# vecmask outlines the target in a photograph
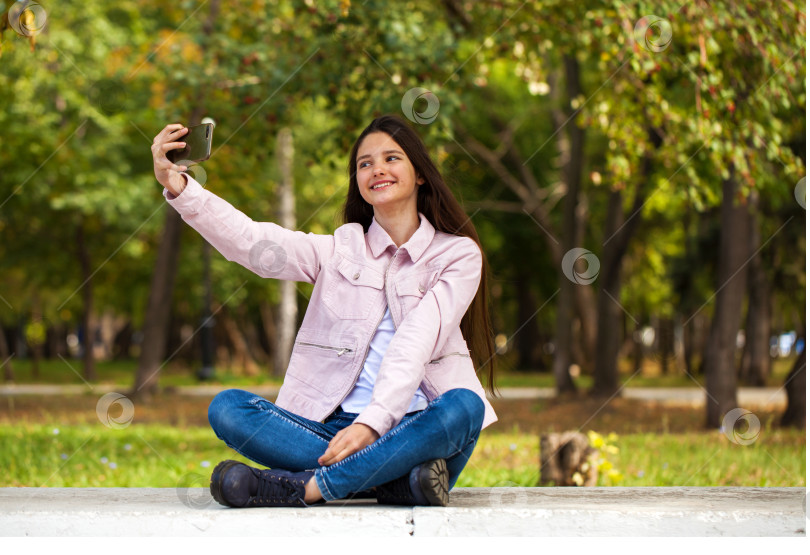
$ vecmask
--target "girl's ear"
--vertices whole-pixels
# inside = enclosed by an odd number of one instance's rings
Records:
[[[417,175],[416,183],[419,185],[421,185],[425,183],[425,182],[424,178],[420,175],[418,177]]]

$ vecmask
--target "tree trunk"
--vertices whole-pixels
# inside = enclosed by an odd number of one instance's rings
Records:
[[[522,326],[515,336],[518,358],[517,365],[519,369],[530,371],[540,371],[547,370],[542,359],[542,347],[543,343],[535,316],[538,307],[535,296],[531,290],[530,286],[532,279],[532,275],[521,272],[517,277],[518,311],[518,323]]]
[[[66,342],[66,331],[64,323],[59,320],[51,322],[51,329],[49,334],[48,332],[46,356],[49,358],[57,358],[60,356],[67,356],[68,352]]]
[[[589,284],[578,284],[574,289],[574,305],[579,325],[575,345],[582,373],[592,375],[595,368],[596,349],[598,318],[596,297],[594,287]],[[577,202],[573,216],[574,221],[572,247],[583,246],[585,239],[585,228],[587,213],[587,202]],[[581,167],[584,162],[584,134],[578,143],[572,140],[572,148],[576,147],[580,149],[580,153],[573,157],[572,161]],[[576,179],[579,184],[581,180],[581,168]]]
[[[600,283],[597,347],[592,395],[600,397],[614,395],[619,391],[617,358],[619,346],[619,318],[623,317],[623,309],[620,305],[622,264],[631,239],[641,222],[641,213],[645,200],[645,191],[653,171],[653,154],[663,141],[656,128],[648,127],[647,132],[649,143],[648,148],[641,161],[638,179],[629,216],[625,218],[623,207],[623,195],[621,190],[612,191],[609,198],[605,229],[606,230],[599,277]]]
[[[582,91],[580,79],[579,65],[575,56],[566,53],[563,58],[566,80],[565,113],[556,109],[552,116],[558,129],[564,126],[564,131],[558,134],[558,144],[563,162],[563,177],[566,187],[566,193],[563,204],[562,254],[567,253],[570,249],[580,246],[574,243],[577,239],[577,218],[582,168],[584,157],[585,130],[577,125],[570,108],[572,100],[580,95]],[[560,266],[558,270],[558,280],[559,294],[557,298],[557,310],[553,372],[558,394],[573,393],[577,391],[569,371],[571,363],[573,331],[572,326],[575,308],[575,286]]]
[[[786,379],[784,386],[787,392],[788,402],[786,410],[779,424],[784,427],[790,426],[804,429],[806,425],[806,346],[795,362],[789,374]]]
[[[253,360],[262,365],[266,365],[268,362],[266,353],[261,344],[258,331],[254,321],[248,312],[245,304],[241,304],[236,307],[236,314],[248,349]]]
[[[4,381],[15,381],[12,363],[12,357],[9,351],[8,345],[5,334],[5,330],[0,325],[0,363],[3,367]]]
[[[636,325],[632,334],[632,343],[633,371],[643,371],[644,359],[644,346],[642,340],[642,331],[643,327],[642,323],[642,319],[639,314],[636,321]]]
[[[752,255],[748,268],[748,307],[744,349],[740,369],[740,378],[742,383],[752,386],[765,386],[771,369],[771,359],[769,352],[771,310],[770,285],[763,261],[763,253],[760,249],[761,243],[761,235],[758,210],[758,195],[755,191],[751,193],[751,217],[749,235],[751,242],[749,248]]]
[[[592,394],[596,396],[612,396],[618,389],[618,375],[617,358],[619,346],[618,325],[622,314],[621,307],[617,304],[621,294],[621,257],[608,254],[617,250],[606,246],[600,268],[600,293],[598,297],[598,324],[596,361]],[[611,237],[618,231],[623,219],[622,196],[621,191],[612,191],[609,198],[605,237]]]
[[[114,340],[113,353],[113,360],[124,360],[128,359],[132,343],[133,326],[131,320],[127,320],[124,326],[120,329],[118,331]]]
[[[96,354],[96,358],[102,360],[109,360],[112,356],[113,349],[116,332],[116,319],[114,314],[109,310],[105,310],[98,320],[98,328],[101,341],[101,352]]]
[[[32,303],[31,318],[27,328],[26,339],[30,349],[30,353],[32,373],[32,377],[37,381],[40,376],[40,366],[42,358],[42,347],[45,336],[42,332],[47,326],[43,319],[38,292],[35,288],[32,295]]]
[[[83,365],[85,379],[89,382],[96,380],[94,349],[95,337],[95,319],[93,315],[93,287],[91,263],[84,235],[84,222],[80,222],[78,226],[76,240],[78,257],[80,262],[82,282],[84,284],[82,288],[83,307],[82,318],[82,326],[84,330]]]
[[[686,368],[685,363],[684,337],[685,333],[684,327],[681,323],[681,315],[676,312],[672,319],[673,333],[672,337],[673,341],[673,360],[676,370],[680,371]]]
[[[275,349],[273,367],[275,375],[280,377],[284,375],[288,366],[295,337],[298,313],[297,298],[297,288],[295,282],[288,280],[283,280],[279,282],[280,290],[280,304],[278,312],[278,322],[276,326],[278,341]],[[294,149],[292,133],[288,128],[283,128],[278,132],[277,141],[277,162],[279,166],[280,179],[279,190],[279,210],[278,217],[279,225],[288,229],[296,229],[294,182],[293,171]]]
[[[268,351],[271,361],[275,361],[275,353],[277,349],[277,333],[275,320],[276,320],[271,304],[266,300],[260,300],[260,314],[265,334],[265,338],[268,346]],[[274,367],[271,374],[277,376],[283,376],[284,370],[279,371]]]
[[[220,312],[220,318],[227,333],[233,349],[233,370],[239,375],[257,376],[262,372],[251,354],[244,336],[236,322],[231,316],[227,308],[223,308]]]
[[[732,165],[729,178],[723,182],[719,260],[717,268],[717,290],[711,328],[704,356],[705,383],[707,392],[705,427],[714,429],[720,426],[723,416],[729,411],[737,407],[737,386],[735,357],[737,336],[740,326],[742,307],[745,292],[746,272],[743,267],[749,257],[748,225],[750,220],[745,204],[737,202],[738,184]]]
[[[573,283],[564,283],[561,279],[559,286],[558,302],[555,327],[554,356],[552,368],[556,386],[557,396],[569,393],[576,393],[577,389],[570,374],[572,329],[571,324],[573,317]]]
[[[211,244],[201,237],[203,256],[203,279],[204,295],[199,337],[200,343],[201,366],[197,371],[197,376],[200,381],[211,379],[215,376],[215,366],[214,361],[215,355],[214,330],[216,323],[211,309],[213,298],[211,276]]]
[[[170,318],[172,296],[179,256],[182,219],[177,211],[166,205],[166,218],[153,274],[147,308],[145,315],[142,346],[132,395],[147,399],[157,391],[161,364],[165,354]],[[204,52],[208,47],[206,39],[212,34],[214,25],[219,12],[220,0],[212,0],[208,17],[202,28],[203,38],[201,48]],[[191,113],[188,125],[198,125],[204,112],[204,98],[201,94]]]
[[[674,332],[672,319],[668,317],[659,317],[658,321],[657,340],[657,348],[660,361],[660,371],[662,376],[668,374],[674,361]]]
[[[685,373],[689,376],[694,376],[694,371],[692,363],[695,351],[694,346],[695,341],[694,336],[694,329],[697,318],[693,318],[692,320],[683,325],[684,335],[684,339],[683,343],[684,347],[684,357]]]
[[[690,329],[689,337],[690,337],[689,355],[690,362],[689,373],[694,377],[704,374],[704,364],[703,353],[705,353],[706,348],[710,331],[711,322],[709,317],[702,314],[697,314],[684,326]],[[696,355],[698,359],[696,368],[694,364]]]
[[[161,366],[165,355],[168,336],[174,281],[178,264],[182,223],[182,219],[177,211],[166,205],[166,218],[151,283],[147,308],[144,320],[142,345],[134,388],[132,395],[146,399],[157,393]]]
[[[583,338],[582,322],[574,309],[574,319],[572,323],[571,348],[570,347],[571,357],[571,363],[569,367],[572,377],[575,378],[586,372],[586,367],[587,363],[590,358],[583,349],[585,342]],[[576,298],[576,290],[580,287],[574,289]],[[573,305],[576,307],[576,300]]]

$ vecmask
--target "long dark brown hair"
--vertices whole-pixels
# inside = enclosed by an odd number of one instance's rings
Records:
[[[488,378],[487,389],[495,395],[495,354],[492,328],[488,307],[488,280],[489,266],[473,223],[454,196],[431,159],[425,145],[418,134],[401,118],[390,114],[375,119],[362,131],[353,146],[348,165],[350,184],[343,212],[343,223],[360,223],[366,233],[372,223],[373,207],[362,198],[356,178],[356,162],[359,146],[366,136],[375,132],[385,132],[402,148],[412,164],[416,174],[424,179],[424,183],[417,187],[417,211],[423,213],[436,230],[455,235],[469,237],[475,241],[482,253],[482,274],[478,290],[460,324],[461,331],[470,348],[474,365],[480,370],[488,366]]]

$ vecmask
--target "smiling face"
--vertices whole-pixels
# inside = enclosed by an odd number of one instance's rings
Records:
[[[416,210],[416,204],[418,185],[424,184],[424,179],[416,174],[414,167],[402,148],[391,136],[383,132],[373,132],[365,137],[357,150],[356,171],[356,179],[361,195],[365,201],[374,207],[375,214],[380,210],[392,212]]]

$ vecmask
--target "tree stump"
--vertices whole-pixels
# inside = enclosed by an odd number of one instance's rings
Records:
[[[596,486],[598,475],[597,463],[598,451],[591,446],[586,435],[578,432],[569,432],[546,434],[540,437],[540,477],[539,486]]]

